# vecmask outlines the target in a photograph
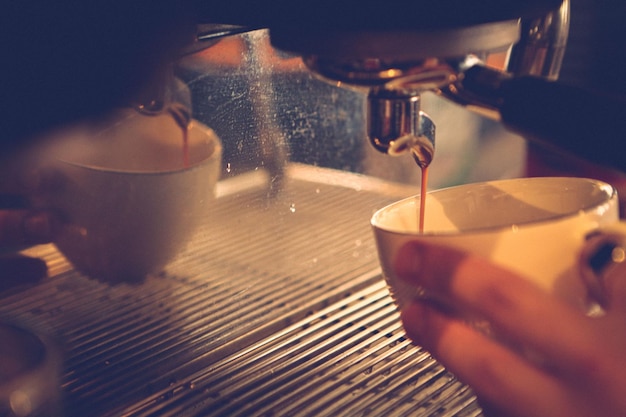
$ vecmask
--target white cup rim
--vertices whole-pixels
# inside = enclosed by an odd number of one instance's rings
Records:
[[[56,159],[62,163],[74,167],[106,174],[133,176],[155,176],[170,175],[179,172],[187,172],[203,166],[214,161],[216,159],[221,157],[221,144],[213,130],[198,121],[194,120],[190,125],[189,129],[202,132],[212,138],[213,147],[204,159],[190,165],[172,169],[154,170],[123,169],[115,168],[109,168],[93,164],[89,164],[68,160],[60,157]]]
[[[376,211],[373,215],[370,222],[373,228],[388,233],[397,235],[434,238],[464,235],[475,235],[498,232],[509,229],[514,226],[520,230],[530,226],[536,226],[557,220],[566,220],[587,213],[600,205],[616,198],[617,191],[612,185],[600,180],[581,177],[526,177],[464,184],[430,191],[427,193],[433,195],[450,192],[461,188],[476,187],[491,185],[499,186],[517,182],[587,183],[594,184],[598,190],[606,191],[606,198],[601,201],[594,201],[574,211],[563,213],[555,213],[551,216],[510,224],[477,227],[472,229],[466,229],[455,231],[428,231],[421,232],[406,229],[400,230],[396,227],[390,227],[380,220],[392,209],[405,204],[410,201],[414,202],[419,199],[419,194],[394,202]]]

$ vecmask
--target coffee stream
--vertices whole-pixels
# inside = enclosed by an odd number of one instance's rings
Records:
[[[420,201],[418,215],[418,233],[424,233],[425,215],[425,207],[427,190],[428,174],[428,168],[434,156],[434,144],[426,140],[422,140],[415,143],[411,148],[411,153],[416,163],[421,168],[421,180]]]
[[[426,195],[427,191],[428,170],[428,166],[421,167],[421,188],[420,193],[419,216],[419,228],[418,230],[420,234],[424,232],[425,212]]]
[[[186,127],[182,127],[183,137],[183,164],[184,168],[188,168],[189,166],[189,143],[188,139],[189,133],[189,128],[187,125]]]
[[[191,115],[188,109],[181,105],[173,105],[168,108],[169,114],[173,117],[177,125],[181,128],[182,132],[182,138],[183,164],[184,168],[188,168],[190,164],[189,157],[189,131],[191,120]]]

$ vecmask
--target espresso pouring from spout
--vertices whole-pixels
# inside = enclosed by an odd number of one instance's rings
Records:
[[[421,168],[429,166],[433,159],[435,151],[435,125],[428,115],[420,110],[420,94],[413,92],[401,92],[383,89],[372,89],[368,97],[368,133],[371,144],[380,152],[393,156],[397,156],[410,153]]]

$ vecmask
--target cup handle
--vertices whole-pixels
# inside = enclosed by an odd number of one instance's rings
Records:
[[[605,310],[608,306],[609,298],[606,290],[608,280],[619,278],[619,273],[626,274],[626,222],[618,222],[607,226],[603,226],[586,235],[586,240],[580,255],[579,264],[581,275],[587,288],[590,301],[598,303]]]

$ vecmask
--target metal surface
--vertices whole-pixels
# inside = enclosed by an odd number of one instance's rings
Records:
[[[0,294],[0,312],[47,328],[65,347],[63,386],[67,416],[157,415],[162,416],[222,415],[370,415],[473,416],[481,414],[470,391],[423,351],[411,345],[404,335],[393,304],[380,275],[369,220],[373,210],[415,190],[354,175],[292,164],[286,171],[284,187],[277,196],[268,189],[268,176],[260,171],[221,182],[217,202],[204,227],[187,250],[162,273],[138,285],[109,286],[79,275],[50,245],[33,249],[47,259],[52,277],[37,285]]]
[[[433,159],[435,151],[435,125],[429,116],[424,112],[420,110],[420,96],[416,93],[401,93],[397,91],[373,89],[368,96],[368,135],[371,143],[376,150],[391,156],[398,156],[410,153],[419,167],[424,168],[428,167]]]
[[[421,94],[427,91],[435,92],[480,114],[499,121],[505,110],[502,101],[493,101],[494,79],[499,81],[497,91],[505,79],[529,75],[552,80],[558,78],[569,29],[569,0],[563,0],[561,5],[540,18],[516,19],[443,30],[403,30],[401,25],[394,31],[329,31],[323,36],[319,34],[309,39],[290,38],[292,43],[282,44],[276,41],[275,30],[271,32],[273,46],[303,55],[303,61],[311,71],[333,82],[369,89],[368,108],[368,121],[370,141],[380,151],[385,152],[393,147],[385,146],[403,137],[396,135],[381,135],[381,129],[371,129],[380,126],[402,126],[396,121],[401,118],[411,120],[410,115],[417,115],[418,111],[414,108]],[[483,77],[473,77],[472,82],[464,82],[471,70],[497,74],[487,77],[488,84],[484,86]],[[386,105],[395,91],[394,108]],[[523,90],[519,95],[524,98]],[[519,99],[513,94],[513,100]]]

